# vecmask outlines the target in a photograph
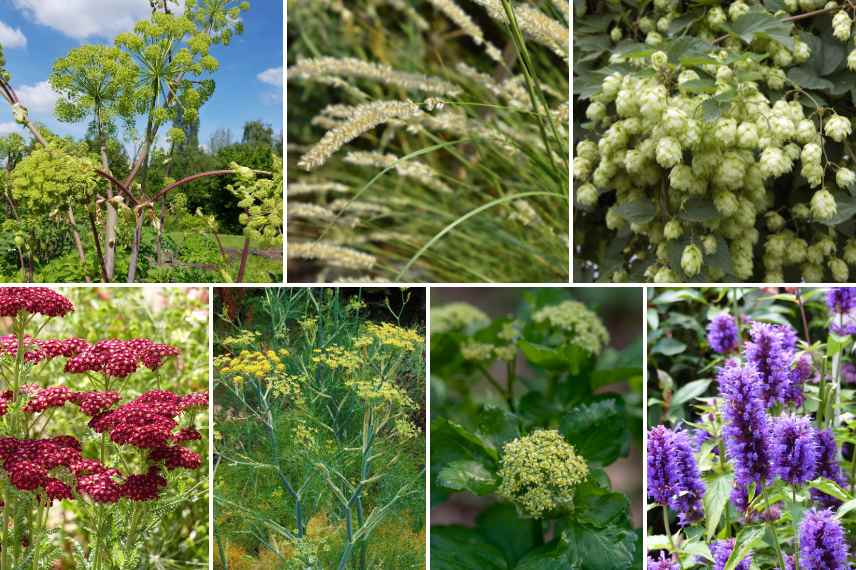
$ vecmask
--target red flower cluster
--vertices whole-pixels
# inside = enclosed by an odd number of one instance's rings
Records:
[[[62,316],[74,310],[73,304],[65,297],[47,288],[41,287],[5,287],[0,289],[0,316],[9,317],[14,317],[20,312],[24,312],[53,317]]]
[[[23,338],[24,360],[33,364],[60,357],[68,358],[65,371],[76,373],[94,371],[117,377],[125,377],[134,372],[142,365],[152,370],[157,370],[166,358],[179,355],[179,351],[176,347],[155,343],[147,339],[119,340],[108,340],[100,341],[93,345],[82,339],[76,338],[40,340],[28,336]],[[15,356],[18,350],[18,338],[13,335],[0,336],[0,354]]]
[[[114,503],[124,497],[136,501],[156,500],[168,483],[157,466],[151,464],[146,474],[128,476],[123,482],[117,469],[109,469],[98,461],[82,457],[80,443],[69,435],[49,439],[31,440],[20,440],[13,438],[0,438],[0,461],[12,484],[19,490],[34,491],[42,488],[49,500],[73,499],[73,488],[61,480],[50,475],[53,469],[64,468],[74,476],[77,493],[86,496],[99,503]],[[153,451],[149,460],[162,461],[170,469],[181,467],[192,469],[198,468],[201,464],[200,456],[185,448],[164,446]]]
[[[120,486],[120,490],[123,496],[135,501],[144,501],[156,499],[167,484],[166,479],[160,474],[160,470],[156,467],[151,467],[147,474],[141,475],[132,475],[128,477],[124,483]]]
[[[113,410],[94,417],[90,422],[90,427],[100,433],[109,432],[110,439],[117,444],[128,444],[138,448],[152,450],[149,455],[149,460],[158,462],[162,461],[168,469],[184,468],[195,469],[201,465],[201,456],[188,449],[170,444],[202,438],[196,430],[189,428],[172,433],[179,426],[175,418],[188,408],[200,406],[203,401],[207,406],[208,396],[206,392],[191,394],[183,397],[165,390],[155,390],[143,394],[134,400]]]
[[[0,417],[6,414],[8,409],[8,405],[12,400],[13,395],[12,391],[7,391],[0,394]]]
[[[173,346],[155,343],[147,339],[135,339],[129,341],[117,340],[104,340],[85,348],[69,359],[66,364],[65,371],[76,373],[94,371],[117,377],[125,377],[137,370],[139,366],[143,365],[152,370],[157,370],[167,357],[179,355],[179,350]]]
[[[23,385],[20,391],[29,398],[24,408],[24,412],[31,413],[42,412],[48,408],[64,406],[68,401],[77,404],[86,415],[93,416],[97,415],[110,408],[121,398],[117,392],[75,392],[64,386],[58,386],[43,388],[33,385]],[[11,399],[12,393],[7,391],[8,399]],[[4,410],[0,406],[0,417]],[[0,395],[0,400],[4,396]]]

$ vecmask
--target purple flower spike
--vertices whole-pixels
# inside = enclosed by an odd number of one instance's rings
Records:
[[[808,417],[797,417],[781,416],[775,423],[773,429],[773,465],[775,474],[784,481],[793,485],[800,485],[814,479],[818,457],[818,447],[816,442],[815,431],[811,425]]]
[[[686,431],[674,432],[663,426],[656,426],[649,431],[647,446],[648,482],[648,496],[659,504],[669,507],[678,514],[680,524],[685,525],[699,520],[703,515],[702,498],[705,490],[693,455],[690,441]]]
[[[752,326],[750,334],[751,341],[746,344],[745,355],[748,361],[753,364],[758,374],[762,387],[760,395],[766,407],[771,407],[777,403],[782,404],[787,402],[791,393],[791,367],[796,339],[791,328],[761,323],[756,323]]]
[[[839,314],[845,314],[850,312],[856,308],[856,288],[845,287],[839,288],[832,288],[827,291],[826,300],[828,308],[832,313]]]
[[[815,372],[811,355],[807,353],[802,353],[796,360],[790,374],[790,380],[787,392],[786,400],[797,406],[801,406],[804,401],[804,394],[803,387],[806,381],[807,381],[815,376]]]
[[[830,510],[813,511],[806,514],[800,526],[800,568],[804,570],[850,570],[850,566],[847,561],[848,551],[843,530],[838,521]]]
[[[817,455],[815,473],[815,477],[823,477],[834,481],[843,487],[847,486],[848,480],[840,466],[838,459],[839,454],[838,447],[831,429],[816,431],[815,438],[817,449]],[[842,501],[812,488],[811,493],[813,500],[826,507],[837,507]]]
[[[832,288],[827,291],[827,305],[831,313],[831,318],[830,329],[836,334],[840,336],[856,335],[856,288],[848,287],[843,287],[839,288]]]
[[[709,546],[714,559],[714,563],[713,570],[723,570],[735,546],[735,539],[728,539],[714,542]],[[752,562],[751,554],[745,558],[736,565],[735,570],[750,570]]]
[[[723,434],[728,457],[734,465],[737,490],[746,489],[750,483],[756,483],[758,493],[764,484],[770,480],[772,475],[771,464],[772,449],[769,425],[764,403],[761,397],[761,385],[758,374],[752,365],[741,366],[732,360],[718,371],[718,381],[721,395],[725,398],[724,416],[725,422]]]
[[[856,383],[856,364],[849,362],[844,362],[841,367],[841,379],[843,383],[848,384],[852,384]]]
[[[667,558],[663,552],[661,552],[658,559],[654,559],[649,556],[647,558],[647,570],[680,570],[679,564],[673,562],[671,558]]]
[[[736,350],[738,348],[739,338],[738,326],[734,318],[727,314],[723,313],[714,316],[707,328],[707,339],[712,349],[717,352],[723,354]]]

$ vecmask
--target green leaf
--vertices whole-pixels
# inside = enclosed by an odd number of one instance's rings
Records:
[[[656,206],[649,200],[645,199],[633,200],[635,201],[624,202],[614,207],[613,210],[624,219],[631,223],[640,224],[644,224],[653,220],[656,214]]]
[[[807,65],[797,67],[793,67],[788,70],[787,75],[788,79],[800,87],[807,89],[820,90],[831,89],[835,86],[832,81],[823,78],[818,75],[813,68]]]
[[[668,43],[665,49],[669,61],[674,64],[680,64],[684,58],[705,56],[715,49],[713,45],[695,36],[688,35],[676,39]]]
[[[844,502],[848,501],[853,498],[834,481],[824,478],[819,478],[809,482],[809,487],[810,487]]]
[[[626,523],[629,518],[629,500],[624,494],[607,489],[588,481],[576,487],[574,502],[574,511],[573,516],[576,521],[596,527],[605,527],[615,523]]]
[[[529,552],[513,570],[569,570],[577,567],[569,567],[566,556],[567,546],[560,540],[554,540]]]
[[[753,547],[762,540],[765,530],[761,528],[747,529],[745,528],[738,533],[735,541],[735,545],[733,550],[727,561],[723,570],[735,570],[738,564],[750,554]]]
[[[578,568],[582,570],[613,570],[630,568],[634,562],[636,549],[637,535],[633,531],[614,526],[603,528],[597,528],[577,523],[571,523],[562,535],[562,542],[567,544],[566,558],[571,568]]]
[[[706,491],[703,499],[706,525],[705,535],[708,542],[714,535],[721,519],[723,513],[728,504],[733,485],[734,477],[733,473],[728,472],[705,477]]]
[[[518,420],[517,416],[505,409],[491,404],[483,406],[479,411],[478,416],[477,434],[483,441],[487,441],[497,450],[501,448],[504,444],[513,439],[519,437]]]
[[[479,496],[490,494],[495,490],[498,484],[495,474],[481,463],[471,460],[460,460],[450,463],[441,469],[437,477],[437,484],[448,489],[459,491],[466,491]]]
[[[674,356],[685,351],[687,347],[687,345],[671,337],[666,337],[657,342],[651,350],[651,354],[662,354],[668,356]]]
[[[567,368],[568,364],[565,352],[560,349],[554,348],[524,340],[519,340],[518,345],[524,355],[530,363],[536,366],[550,370],[562,370]]]
[[[513,568],[525,554],[536,546],[535,537],[542,531],[533,519],[522,519],[513,506],[506,504],[496,504],[481,512],[476,520],[479,533],[491,544],[503,553],[509,568]]]
[[[790,50],[794,50],[794,43],[791,33],[793,29],[793,23],[788,22],[765,11],[753,10],[738,18],[731,26],[731,31],[737,35],[746,43],[751,43],[756,37],[765,38],[771,38]]]
[[[602,465],[608,465],[627,452],[629,436],[626,420],[624,416],[625,410],[624,402],[619,396],[611,395],[590,403],[581,404],[570,410],[560,421],[560,431],[576,449],[583,456],[591,463]]]
[[[433,570],[508,570],[508,566],[504,556],[499,550],[489,543],[476,530],[460,526],[432,526],[431,531],[431,566]]]
[[[690,382],[680,387],[674,394],[671,401],[671,406],[679,406],[690,401],[706,392],[712,381],[709,379],[702,379]]]
[[[692,222],[704,223],[712,221],[722,217],[710,199],[699,198],[695,197],[688,200],[684,206],[684,209],[679,213],[678,217],[684,220]]]
[[[653,304],[667,304],[686,301],[692,301],[705,303],[705,299],[701,292],[695,289],[669,289],[655,298],[654,297]]]
[[[840,506],[837,511],[837,516],[839,519],[843,518],[850,512],[856,509],[856,499],[851,499]]]

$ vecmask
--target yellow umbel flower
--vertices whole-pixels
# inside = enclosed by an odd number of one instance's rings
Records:
[[[609,333],[598,316],[581,303],[574,301],[566,301],[559,304],[545,307],[536,312],[533,316],[533,320],[537,323],[547,323],[557,330],[562,332],[570,342],[582,348],[593,355],[598,355],[609,341]]]
[[[541,518],[566,511],[572,507],[575,487],[587,478],[589,471],[586,463],[557,430],[538,430],[529,435],[518,438],[504,445],[499,474],[502,481],[496,493],[513,503],[522,515],[534,518]]]

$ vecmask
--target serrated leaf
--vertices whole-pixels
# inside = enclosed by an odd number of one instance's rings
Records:
[[[805,65],[798,67],[790,68],[787,73],[787,78],[800,87],[807,89],[817,90],[830,89],[835,86],[832,82],[819,76],[810,66]]]
[[[501,552],[489,543],[473,529],[457,526],[434,526],[431,530],[431,563],[432,569],[447,570],[507,570],[508,566],[504,556]]]
[[[731,31],[747,43],[751,43],[756,37],[765,38],[771,38],[790,50],[794,50],[794,43],[791,33],[793,29],[793,22],[788,22],[765,11],[753,10],[741,16],[731,24]]]
[[[466,491],[479,496],[490,494],[497,488],[497,477],[481,463],[471,460],[459,460],[451,463],[442,468],[437,477],[437,484],[448,489],[459,491]]]
[[[706,539],[709,541],[714,535],[721,519],[723,512],[727,508],[731,493],[734,479],[733,473],[728,472],[705,477],[706,491],[703,499],[706,525],[705,532]]]
[[[629,443],[629,433],[624,413],[625,409],[623,400],[618,396],[604,396],[599,400],[579,405],[570,410],[560,421],[560,432],[588,462],[600,465],[608,465],[627,452]]]

